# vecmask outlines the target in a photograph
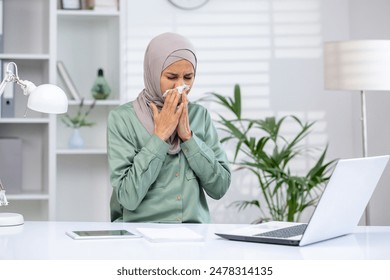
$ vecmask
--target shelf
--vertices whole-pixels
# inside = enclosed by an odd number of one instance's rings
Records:
[[[7,60],[49,60],[49,54],[21,54],[5,53],[1,53],[0,55],[0,59]]]
[[[73,130],[62,122],[63,115],[56,116],[53,121],[55,128],[55,139],[53,152],[56,170],[54,175],[55,199],[55,215],[58,220],[106,220],[109,212],[109,198],[111,193],[110,178],[107,158],[106,135],[108,116],[111,110],[123,103],[121,92],[121,76],[122,50],[121,45],[122,11],[66,10],[59,9],[58,1],[54,13],[55,28],[52,32],[55,37],[53,59],[64,63],[80,98],[76,100],[68,93],[69,116],[77,115],[81,100],[83,100],[83,112],[88,111],[93,103],[95,105],[86,119],[93,122],[93,126],[79,129],[85,144],[82,149],[70,149],[68,143]],[[90,90],[97,78],[98,69],[103,69],[105,78],[111,89],[111,93],[107,100],[95,100]],[[82,203],[85,199],[89,200],[91,207],[82,213],[77,209],[73,207],[74,203]],[[56,84],[66,89],[66,85],[59,73],[55,71]],[[96,192],[93,198],[89,197],[91,192]]]
[[[0,118],[0,123],[7,124],[47,124],[49,123],[49,119],[47,118]]]
[[[121,104],[121,101],[119,100],[108,99],[106,100],[97,100],[95,105],[98,106],[116,106]],[[68,103],[69,106],[78,106],[80,103],[80,101],[74,100],[69,100]],[[84,105],[91,105],[93,102],[93,100],[91,99],[85,99],[84,101]]]
[[[107,153],[107,152],[106,148],[100,148],[82,149],[68,149],[64,148],[66,149],[58,149],[57,151],[57,155],[106,155]]]
[[[109,11],[111,10],[104,11],[84,10],[57,10],[57,15],[61,17],[109,17],[118,17],[119,15],[119,11]]]
[[[11,201],[22,200],[47,200],[49,199],[49,195],[44,193],[23,193],[19,194],[8,194],[7,196],[7,200]]]

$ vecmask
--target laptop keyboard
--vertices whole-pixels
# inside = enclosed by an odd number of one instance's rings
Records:
[[[307,226],[307,224],[299,224],[301,225],[297,225],[289,227],[279,229],[263,233],[254,235],[255,236],[257,236],[262,237],[260,236],[268,237],[287,238],[303,234]]]

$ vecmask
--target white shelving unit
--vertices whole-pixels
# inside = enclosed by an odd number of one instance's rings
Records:
[[[10,206],[0,208],[1,211],[22,213],[27,220],[107,221],[109,217],[109,202],[111,191],[107,161],[106,138],[107,117],[110,110],[121,104],[121,54],[120,41],[121,11],[108,12],[85,10],[69,11],[60,9],[60,0],[3,0],[3,22],[4,48],[0,55],[1,62],[13,61],[17,64],[20,78],[33,81],[37,85],[45,83],[57,84],[66,91],[66,87],[58,75],[56,65],[59,60],[63,61],[81,97],[85,99],[84,106],[90,106],[93,101],[90,89],[97,75],[97,70],[101,67],[112,90],[108,100],[98,100],[88,119],[96,124],[92,127],[80,128],[86,144],[84,149],[68,149],[68,140],[72,130],[61,123],[61,116],[57,116],[28,111],[25,118],[27,99],[21,92],[15,92],[15,118],[0,118],[0,138],[18,137],[22,139],[23,147],[23,174],[19,174],[23,179],[22,193],[7,194]],[[69,113],[74,115],[79,105],[79,101],[69,100]],[[120,1],[123,6],[125,1]]]
[[[104,70],[104,75],[110,86],[112,91],[107,100],[97,100],[95,106],[88,117],[88,121],[96,123],[91,127],[82,127],[80,132],[85,142],[85,149],[68,149],[68,142],[72,129],[65,126],[61,121],[61,116],[57,117],[56,164],[56,220],[89,221],[109,221],[109,201],[111,193],[107,160],[106,137],[107,116],[110,110],[120,104],[120,60],[121,53],[120,46],[120,11],[108,12],[84,10],[73,11],[56,9],[56,30],[56,61],[61,60],[67,69],[79,93],[80,97],[84,99],[84,109],[88,108],[94,101],[90,90],[97,76],[97,72],[100,67]],[[69,114],[73,115],[77,112],[80,102],[75,100],[69,100]],[[62,88],[66,88],[59,76],[56,81]]]

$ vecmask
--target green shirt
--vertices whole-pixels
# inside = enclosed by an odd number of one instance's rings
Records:
[[[131,101],[111,111],[108,118],[108,129],[107,133],[108,147],[108,158],[111,175],[110,177],[113,190],[110,204],[112,221],[137,222],[153,222],[176,223],[184,222],[193,223],[210,223],[210,217],[206,199],[205,192],[213,199],[220,199],[226,192],[230,184],[230,172],[227,157],[220,144],[216,130],[206,109],[198,104],[188,104],[190,125],[193,135],[191,139],[181,143],[181,151],[175,155],[168,154],[169,145],[158,137],[154,135],[150,135],[138,119]]]

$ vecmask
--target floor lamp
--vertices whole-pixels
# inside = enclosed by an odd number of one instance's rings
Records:
[[[367,133],[366,108],[366,98],[365,100],[366,91],[386,91],[390,90],[390,40],[355,40],[351,41],[326,42],[324,45],[324,79],[325,89],[330,90],[348,90],[360,92],[361,104],[362,145],[364,158],[368,156]],[[370,208],[368,203],[365,213],[365,221],[366,225],[370,225]]]

